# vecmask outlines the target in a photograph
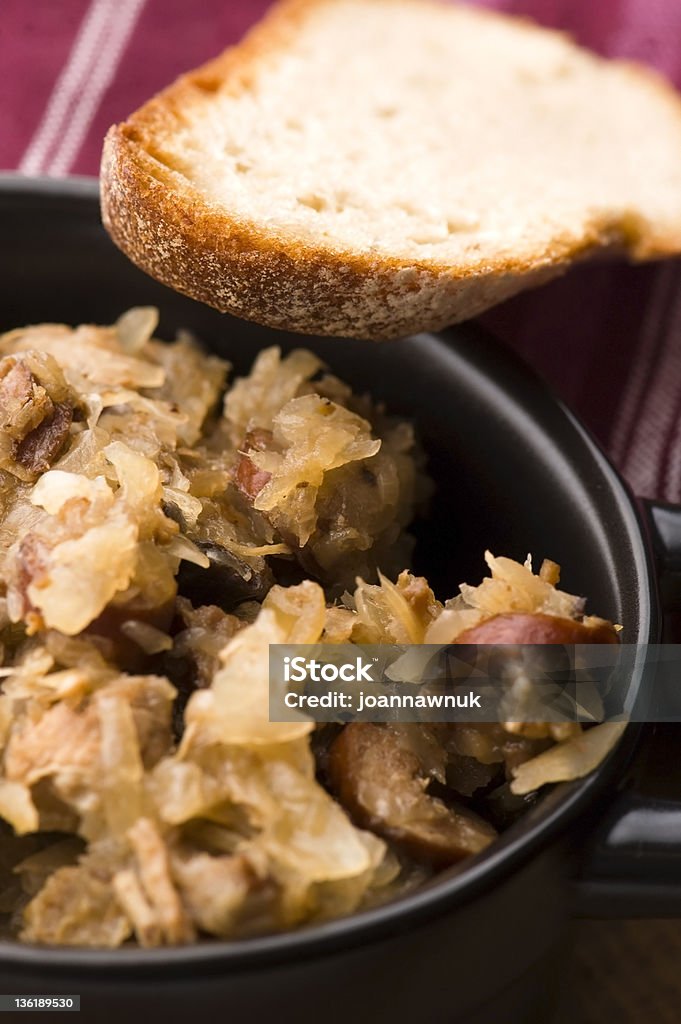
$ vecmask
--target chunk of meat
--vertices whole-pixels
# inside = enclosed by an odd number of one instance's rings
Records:
[[[62,450],[68,437],[78,403],[66,382],[60,368],[52,356],[41,352],[28,352],[18,356],[7,356],[0,360],[0,467],[22,480],[29,482],[48,469]]]
[[[65,403],[58,403],[54,408],[54,412],[32,431],[16,446],[15,459],[32,477],[46,471],[61,451],[68,436],[73,418],[73,408]]]
[[[104,800],[106,787],[102,779],[103,736],[100,713],[106,714],[107,701],[114,697],[125,709],[131,717],[135,750],[145,768],[150,768],[169,750],[172,740],[170,728],[172,702],[175,692],[165,678],[152,676],[121,676],[96,690],[90,699],[78,708],[71,707],[66,701],[56,702],[35,721],[29,719],[13,730],[6,749],[4,764],[7,779],[34,788],[38,809],[42,812],[42,804],[35,793],[35,786],[42,780],[50,780],[53,793],[70,808],[87,817],[96,814],[99,803]],[[116,785],[115,769],[125,773],[130,766],[121,762],[104,774],[104,778],[120,795],[121,787]],[[96,793],[102,800],[94,799]]]
[[[618,644],[617,632],[612,624],[604,620],[593,617],[582,621],[540,613],[509,613],[492,616],[476,626],[463,631],[454,641],[455,644],[555,644],[570,645],[593,644]]]
[[[354,722],[347,725],[334,742],[329,755],[329,776],[339,799],[358,823],[383,835],[416,859],[440,866],[447,866],[484,849],[497,836],[494,828],[467,808],[450,806],[426,792],[428,780],[418,757],[389,727],[367,723]]]
[[[117,947],[127,939],[131,931],[130,923],[112,888],[110,880],[86,863],[61,868],[49,877],[46,883],[24,910],[24,927],[20,937],[23,941],[55,945]]]
[[[11,355],[0,360],[0,407],[2,411],[0,425],[14,440],[19,440],[38,425],[45,416],[50,414],[54,407],[50,396],[31,370],[28,359],[19,359]]]
[[[249,452],[256,451],[265,451],[272,442],[272,431],[261,428],[257,428],[247,433],[235,467],[234,478],[236,485],[243,494],[251,500],[255,498],[271,478],[271,473],[258,468],[249,457]]]

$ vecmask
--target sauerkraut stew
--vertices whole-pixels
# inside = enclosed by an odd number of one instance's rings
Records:
[[[356,910],[395,895],[487,846],[534,799],[541,784],[582,775],[597,765],[617,738],[620,728],[604,725],[583,732],[578,724],[414,725],[275,723],[268,720],[268,644],[275,643],[601,642],[616,639],[612,625],[584,615],[584,600],[558,590],[558,566],[546,560],[539,569],[487,554],[489,576],[444,603],[408,568],[412,542],[406,527],[431,490],[412,429],[330,374],[311,351],[262,350],[247,377],[232,379],[226,362],[205,353],[188,334],[168,344],[155,340],[156,310],[134,308],[111,327],[43,325],[15,330],[0,337],[0,748],[0,909],[7,933],[35,943],[112,947],[131,941],[150,946],[273,932]]]

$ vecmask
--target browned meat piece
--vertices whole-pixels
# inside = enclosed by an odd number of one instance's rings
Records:
[[[16,461],[32,476],[45,472],[50,466],[62,449],[70,431],[70,427],[73,420],[73,408],[65,403],[58,403],[54,408],[53,414],[45,419],[18,444],[15,455]]]
[[[0,360],[0,467],[23,480],[33,480],[39,473],[46,471],[62,450],[69,435],[77,403],[64,378],[62,371],[52,356],[42,352],[29,351],[19,356],[7,356]]]
[[[13,439],[18,440],[40,423],[41,419],[52,411],[53,404],[48,393],[39,383],[32,373],[27,361],[10,356],[0,360],[0,406],[2,413],[1,426]]]
[[[355,722],[348,724],[332,745],[329,761],[329,771],[332,784],[341,802],[360,825],[372,829],[390,839],[414,858],[444,867],[483,849],[497,836],[494,828],[467,808],[449,806],[426,792],[428,779],[417,755],[389,727]]]
[[[461,633],[453,643],[460,644],[550,644],[577,645],[594,643],[613,644],[618,643],[617,633],[613,625],[607,621],[595,618],[581,622],[567,618],[539,613],[507,613],[493,616],[476,626]]]
[[[260,428],[256,428],[246,434],[235,469],[234,479],[238,489],[252,501],[271,478],[271,474],[258,468],[249,457],[249,453],[255,451],[265,451],[272,441],[272,431]]]

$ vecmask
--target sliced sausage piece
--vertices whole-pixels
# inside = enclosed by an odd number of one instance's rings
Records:
[[[347,725],[331,746],[329,758],[329,776],[340,801],[358,824],[385,836],[414,858],[443,868],[485,848],[496,836],[495,828],[464,807],[453,808],[426,792],[427,776],[418,758],[389,727],[368,723],[353,722]]]
[[[581,622],[568,618],[539,613],[507,613],[494,616],[460,634],[453,643],[458,644],[555,644],[570,645],[593,644],[615,644],[619,642],[616,630],[612,624],[604,620],[593,618]]]

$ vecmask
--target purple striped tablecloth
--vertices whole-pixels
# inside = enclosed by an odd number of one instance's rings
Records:
[[[241,35],[267,8],[268,0],[0,0],[0,168],[47,175],[97,174],[103,134],[111,123],[122,119],[175,76],[214,55]],[[536,292],[515,299],[486,315],[487,324],[538,369],[594,432],[639,495],[681,501],[681,281],[678,262],[638,267],[608,265],[586,266]],[[611,1021],[678,1024],[681,1019],[681,927],[674,922],[619,925],[606,922],[580,925],[573,966],[565,968],[569,991],[560,1019],[574,1022]],[[530,16],[541,23],[566,30],[602,54],[637,59],[653,65],[681,87],[681,0],[480,0],[487,6]],[[632,123],[632,146],[637,144],[637,125]]]

